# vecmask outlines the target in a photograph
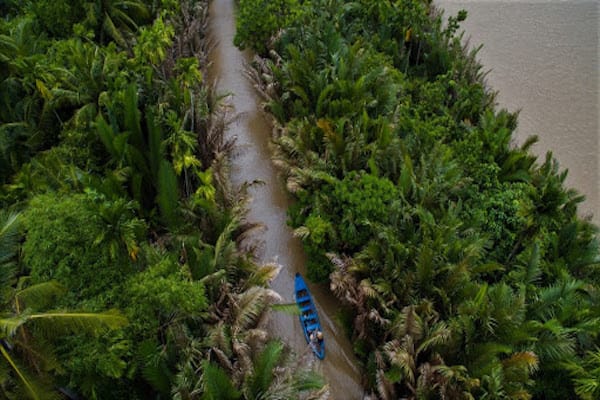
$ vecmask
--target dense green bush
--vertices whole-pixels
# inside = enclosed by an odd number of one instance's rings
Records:
[[[266,44],[280,29],[284,28],[293,21],[296,16],[298,9],[299,0],[240,0],[238,6],[238,13],[236,23],[237,28],[234,40],[234,44],[242,49],[248,47],[260,53],[264,53],[267,49]]]
[[[23,247],[24,260],[31,270],[32,279],[36,282],[42,282],[52,279],[59,281],[77,295],[77,300],[94,297],[103,292],[110,292],[116,282],[120,282],[135,269],[129,257],[128,247],[135,248],[135,244],[143,235],[143,224],[134,216],[135,209],[123,204],[121,199],[114,202],[106,201],[98,204],[86,194],[63,196],[50,193],[36,197],[32,200],[25,216],[26,238]]]
[[[86,14],[85,0],[70,1],[64,0],[53,1],[45,0],[36,0],[31,3],[30,10],[37,20],[44,31],[53,37],[60,38],[67,38],[73,34],[73,26],[84,18]]]

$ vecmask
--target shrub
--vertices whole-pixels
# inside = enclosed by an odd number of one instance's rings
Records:
[[[248,47],[262,54],[266,53],[266,44],[280,29],[284,28],[294,19],[298,9],[298,0],[241,0],[239,3],[236,34],[234,38],[234,44],[241,49]]]

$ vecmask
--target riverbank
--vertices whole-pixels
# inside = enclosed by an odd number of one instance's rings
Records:
[[[235,154],[232,160],[231,177],[234,185],[238,187],[244,183],[258,181],[263,183],[250,189],[252,199],[247,217],[247,221],[261,223],[265,230],[256,237],[261,244],[259,254],[262,262],[275,262],[281,265],[280,273],[272,283],[272,288],[282,295],[286,303],[293,303],[293,280],[296,272],[305,273],[306,260],[300,240],[294,237],[291,229],[287,225],[287,211],[291,203],[272,162],[269,147],[272,128],[262,112],[261,99],[244,72],[247,64],[251,59],[250,52],[240,52],[233,44],[235,25],[233,0],[211,1],[210,16],[210,28],[212,37],[216,44],[210,56],[211,63],[210,78],[215,81],[218,92],[231,94],[228,101],[231,106],[232,123],[228,127],[226,135],[237,140]],[[339,303],[327,290],[310,285],[325,333],[327,348],[325,360],[318,362],[317,368],[324,376],[330,388],[331,399],[340,400],[363,399],[360,372],[349,341],[335,320]],[[307,345],[296,316],[275,312],[270,315],[268,329],[273,335],[282,339],[306,363],[314,363],[313,357]]]
[[[542,158],[547,151],[552,151],[559,161],[562,168],[569,169],[569,174],[565,184],[576,189],[586,196],[586,201],[580,207],[581,215],[594,214],[593,221],[600,224],[600,142],[599,71],[599,3],[592,1],[545,1],[541,2],[440,0],[435,3],[444,9],[447,16],[455,14],[461,9],[467,10],[468,18],[462,25],[472,46],[484,45],[477,56],[489,72],[486,78],[488,85],[498,92],[498,105],[513,111],[520,110],[519,123],[514,136],[516,144],[523,143],[527,137],[534,134],[540,137],[539,143],[532,148],[533,152]]]
[[[596,301],[600,279],[594,266],[597,261],[596,227],[577,215],[582,198],[567,185],[557,159],[549,156],[538,159],[531,151],[535,138],[516,146],[513,139],[519,116],[496,107],[496,98],[484,81],[485,71],[461,40],[459,31],[466,14],[460,13],[443,22],[437,9],[426,1],[381,2],[316,0],[300,5],[282,0],[285,29],[268,24],[248,1],[242,32],[271,28],[276,40],[256,44],[256,36],[240,35],[239,42],[253,47],[270,58],[261,65],[263,88],[278,129],[274,138],[277,164],[286,178],[287,187],[297,200],[289,212],[290,222],[308,254],[308,278],[329,282],[335,295],[353,310],[351,335],[355,351],[365,367],[368,388],[382,398],[572,398],[590,390],[582,382],[595,379],[582,365],[595,366],[599,338],[593,322],[598,317]],[[583,287],[590,296],[577,294]]]

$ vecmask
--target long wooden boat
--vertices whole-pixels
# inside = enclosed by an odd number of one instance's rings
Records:
[[[304,280],[300,274],[296,272],[295,279],[295,296],[296,302],[300,310],[300,323],[304,333],[307,342],[317,357],[322,360],[325,356],[325,342],[323,338],[319,339],[317,337],[317,333],[322,332],[322,330],[316,308],[309,290]]]

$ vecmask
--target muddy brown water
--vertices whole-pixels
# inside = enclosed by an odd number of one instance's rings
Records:
[[[468,10],[467,20],[461,25],[473,46],[484,45],[479,54],[479,59],[488,73],[487,80],[491,88],[499,92],[497,99],[500,106],[512,111],[521,110],[515,138],[515,143],[521,143],[529,136],[535,134],[539,136],[539,142],[532,150],[539,155],[538,160],[543,161],[545,152],[552,151],[562,167],[569,170],[567,185],[586,195],[586,201],[579,207],[582,215],[594,215],[593,221],[600,225],[599,91],[599,15],[600,3],[596,0],[436,0],[437,5],[446,10],[445,16],[455,15],[461,9]]]
[[[232,107],[234,119],[227,131],[228,137],[236,137],[236,151],[232,161],[231,178],[235,186],[258,180],[265,183],[250,189],[252,199],[247,218],[250,222],[260,222],[266,227],[260,238],[262,244],[259,254],[263,262],[276,262],[283,267],[271,287],[283,296],[285,302],[293,303],[293,280],[296,272],[304,273],[306,259],[299,239],[295,238],[286,223],[286,211],[290,204],[290,200],[270,158],[269,144],[272,128],[260,109],[261,100],[250,82],[244,75],[244,63],[250,60],[251,53],[241,52],[232,44],[235,31],[234,0],[213,0],[210,5],[209,16],[209,30],[215,45],[210,57],[209,79],[215,81],[218,92],[230,95],[228,101]],[[324,287],[308,283],[316,304],[326,340],[326,358],[322,361],[317,361],[308,348],[297,317],[279,312],[272,313],[268,323],[270,332],[287,343],[300,358],[301,362],[312,363],[324,376],[330,388],[330,398],[337,400],[362,399],[361,373],[350,343],[335,318],[340,306],[339,302]]]

